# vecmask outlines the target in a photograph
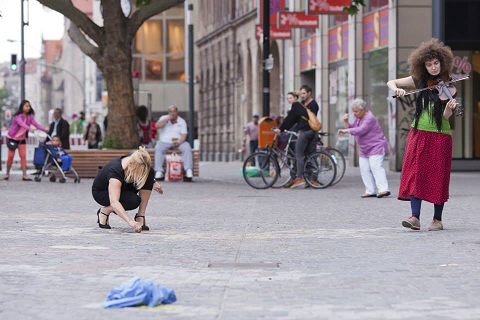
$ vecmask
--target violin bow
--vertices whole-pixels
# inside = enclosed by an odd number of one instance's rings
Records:
[[[421,92],[426,90],[430,90],[435,88],[439,85],[435,85],[433,86],[432,86],[424,88],[411,91],[407,92],[404,96],[405,96],[416,93]],[[443,85],[445,85],[459,81],[465,80],[470,78],[470,76],[466,76],[461,78],[451,80],[443,83]],[[396,95],[395,95],[391,97],[393,98],[397,98],[400,96]]]

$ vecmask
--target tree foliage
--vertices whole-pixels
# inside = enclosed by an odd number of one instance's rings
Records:
[[[344,9],[345,10],[347,11],[349,15],[354,15],[358,13],[360,6],[365,6],[364,0],[352,0],[351,6],[345,6]]]

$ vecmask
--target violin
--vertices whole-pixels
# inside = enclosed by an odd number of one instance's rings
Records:
[[[457,90],[455,84],[452,77],[450,76],[448,72],[444,72],[428,80],[427,85],[433,93],[438,95],[439,99],[444,103],[450,100],[453,100],[457,95]],[[463,107],[459,103],[454,111],[457,116],[462,116],[464,111]]]
[[[446,102],[453,99],[457,96],[457,90],[455,86],[455,82],[468,79],[470,78],[470,76],[454,79],[450,76],[448,72],[444,72],[428,80],[426,88],[411,91],[404,94],[407,95],[427,90],[431,90],[435,94],[437,94],[439,98],[442,102]],[[459,104],[458,104],[454,111],[457,116],[462,116],[464,112],[464,108]],[[397,98],[399,96],[394,94],[393,98]]]

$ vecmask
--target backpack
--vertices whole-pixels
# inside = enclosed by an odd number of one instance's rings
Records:
[[[300,117],[307,121],[308,121],[308,123],[311,128],[314,132],[317,132],[321,130],[322,126],[322,125],[314,113],[308,108],[303,104],[302,105],[306,110],[308,115],[308,119],[303,116]]]

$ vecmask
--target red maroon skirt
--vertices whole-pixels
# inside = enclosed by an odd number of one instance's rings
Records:
[[[411,195],[434,204],[440,204],[446,202],[449,197],[449,188],[452,157],[452,139],[451,135],[418,130],[414,133],[413,127],[409,133],[405,152],[398,198],[400,200],[409,201]]]

